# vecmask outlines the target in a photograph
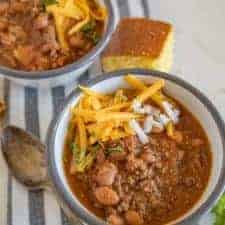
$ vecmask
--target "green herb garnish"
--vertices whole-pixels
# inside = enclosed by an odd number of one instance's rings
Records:
[[[89,38],[90,38],[95,45],[99,42],[100,38],[99,34],[97,32],[93,32]]]
[[[122,147],[118,145],[119,146],[108,148],[106,150],[106,155],[110,155],[114,153],[123,152],[123,148]]]
[[[96,45],[100,39],[100,38],[99,34],[95,31],[96,26],[96,22],[97,21],[93,20],[83,26],[81,29],[81,33],[82,31],[87,39],[88,38],[90,40]]]
[[[96,145],[96,146],[91,147],[89,152],[86,151],[88,150],[82,150],[74,143],[71,144],[71,149],[73,154],[75,165],[76,171],[81,173],[92,166],[94,160],[95,160],[97,152],[99,148],[100,147]]]
[[[100,147],[99,143],[97,143],[93,145],[90,147],[91,152],[92,151],[96,151],[97,152],[100,148]]]
[[[77,145],[73,142],[72,142],[70,147],[72,152],[73,154],[74,152],[77,147]]]
[[[56,0],[42,0],[43,5],[46,6],[56,4],[58,4],[58,1]]]
[[[86,152],[86,150],[82,150],[74,143],[72,143],[71,146],[73,155],[75,159],[75,162],[78,164],[80,164],[84,159]]]
[[[96,26],[96,22],[93,20],[84,25],[81,29],[82,32],[86,33],[93,32]]]

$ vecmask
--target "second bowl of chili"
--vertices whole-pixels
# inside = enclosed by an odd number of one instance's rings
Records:
[[[93,0],[83,1],[84,0],[74,1],[69,0],[63,1],[42,1],[38,0],[24,1],[17,0],[13,1],[4,0],[0,4],[0,12],[1,16],[0,23],[0,73],[10,79],[21,83],[24,85],[39,85],[52,86],[68,82],[72,79],[76,79],[80,75],[90,66],[106,45],[113,31],[115,21],[112,6],[110,1],[97,1]]]

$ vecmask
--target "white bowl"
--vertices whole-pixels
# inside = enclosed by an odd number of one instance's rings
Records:
[[[212,171],[208,185],[200,200],[194,205],[194,207],[181,217],[169,224],[197,224],[199,217],[210,209],[224,190],[225,182],[225,126],[219,114],[211,102],[198,90],[186,82],[175,76],[160,72],[136,69],[131,70],[125,70],[102,75],[93,80],[89,81],[86,85],[97,91],[106,92],[111,92],[121,87],[127,86],[123,79],[124,75],[128,74],[135,74],[140,78],[147,82],[151,82],[159,78],[163,78],[166,82],[165,89],[166,93],[181,102],[200,122],[208,136],[211,146],[213,158]],[[69,96],[62,110],[53,121],[49,130],[48,137],[48,154],[49,174],[58,197],[64,208],[73,219],[74,214],[80,217],[82,221],[92,225],[106,224],[105,222],[98,218],[84,207],[73,194],[68,184],[64,174],[62,156],[64,148],[64,143],[70,116],[70,107],[74,105],[78,102],[80,95],[80,91],[77,89]]]

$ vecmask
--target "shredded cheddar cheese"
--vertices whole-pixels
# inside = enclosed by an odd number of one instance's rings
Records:
[[[69,49],[67,41],[65,37],[66,34],[70,35],[70,36],[80,31],[84,25],[85,25],[91,21],[92,19],[97,20],[103,21],[105,20],[107,16],[107,12],[105,8],[93,0],[59,0],[59,1],[54,4],[53,4],[46,6],[46,11],[54,16],[55,24],[59,41],[62,48],[63,49],[67,51]],[[68,27],[66,26],[68,19],[73,21],[73,26],[68,29]],[[94,1],[94,6],[96,7],[92,7],[91,1]]]
[[[147,143],[147,135],[150,134],[153,128],[161,128],[162,131],[165,128],[169,137],[173,138],[175,133],[174,121],[170,118],[173,112],[174,116],[178,115],[175,108],[171,108],[169,113],[162,107],[167,100],[171,102],[169,98],[162,93],[162,89],[165,85],[165,81],[161,79],[156,81],[151,84],[146,84],[132,75],[128,75],[123,79],[136,91],[131,94],[128,89],[121,88],[112,93],[102,93],[84,86],[79,86],[82,94],[77,104],[71,108],[71,123],[74,123],[76,128],[75,143],[79,149],[88,149],[88,147],[100,142],[105,142],[111,140],[116,140],[128,136],[137,134],[143,143]],[[155,103],[155,105],[151,105],[148,103],[144,103],[148,100]],[[161,107],[157,109],[156,105]]]

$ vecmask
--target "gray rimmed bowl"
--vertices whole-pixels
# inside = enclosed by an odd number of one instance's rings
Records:
[[[184,215],[168,224],[179,224],[196,225],[201,215],[209,211],[224,190],[225,182],[225,128],[224,123],[214,105],[197,89],[185,81],[175,76],[161,72],[137,69],[130,70],[124,70],[106,74],[104,74],[95,79],[91,80],[85,84],[95,90],[105,92],[111,92],[117,89],[117,88],[127,86],[123,79],[124,75],[128,74],[134,74],[147,82],[151,82],[159,78],[165,79],[166,83],[165,90],[169,95],[174,97],[190,110],[193,114],[200,122],[208,136],[211,146],[213,158],[213,164],[210,179],[207,187],[200,200]],[[53,184],[54,190],[59,202],[68,215],[73,220],[78,216],[84,223],[94,225],[107,224],[99,218],[85,208],[73,194],[69,186],[64,173],[62,157],[65,138],[70,117],[70,107],[74,105],[78,102],[80,96],[80,92],[77,88],[66,100],[61,112],[56,116],[52,122],[48,132],[47,150],[49,176]]]
[[[101,3],[107,8],[108,12],[108,17],[103,35],[101,39],[97,45],[87,54],[78,60],[71,64],[66,65],[60,68],[49,70],[44,71],[30,72],[19,70],[17,70],[6,67],[0,65],[0,75],[5,77],[10,80],[25,86],[44,87],[51,87],[59,85],[63,85],[74,81],[80,77],[93,63],[100,54],[104,49],[108,43],[113,32],[115,27],[115,13],[112,4],[110,0],[100,0]]]

